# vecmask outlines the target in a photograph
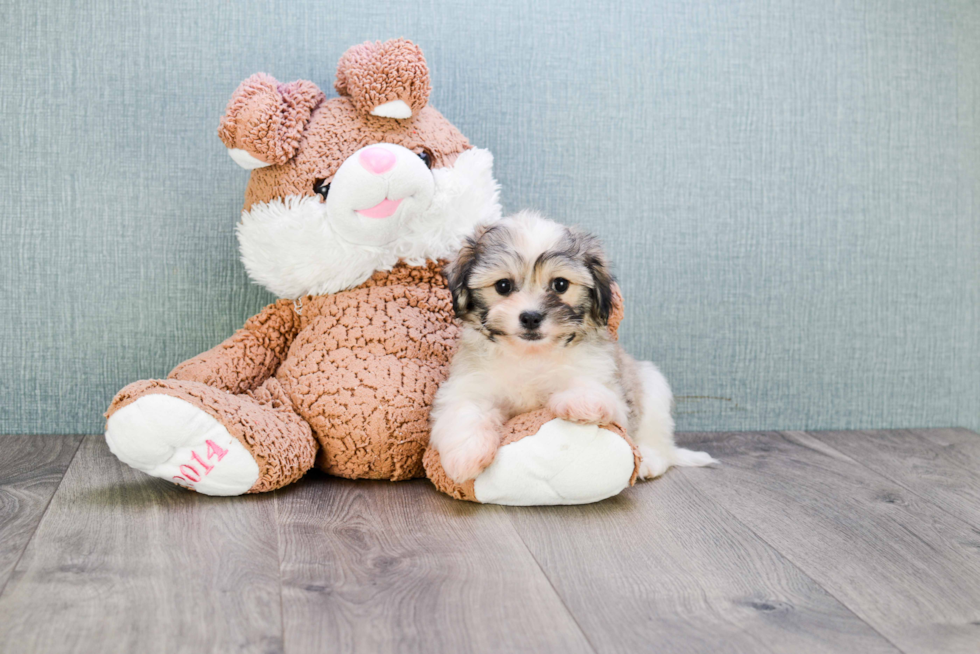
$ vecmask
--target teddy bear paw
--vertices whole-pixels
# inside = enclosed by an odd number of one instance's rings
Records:
[[[474,498],[478,502],[510,505],[588,504],[613,496],[629,486],[634,469],[634,456],[630,444],[618,434],[597,425],[554,419],[540,426],[535,433],[500,447],[493,462],[475,479],[473,490]]]
[[[124,463],[146,473],[207,495],[227,496],[243,494],[253,487],[259,477],[259,467],[249,451],[226,428],[207,412],[184,400],[165,394],[149,394],[141,397],[113,413],[107,423],[105,438],[111,452]]]

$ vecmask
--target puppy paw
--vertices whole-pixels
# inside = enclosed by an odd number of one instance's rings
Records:
[[[494,459],[499,443],[499,434],[491,428],[480,428],[457,444],[440,452],[442,466],[448,477],[457,483],[463,483],[476,478]]]
[[[638,477],[645,480],[661,476],[671,466],[671,462],[656,450],[648,446],[640,444],[638,447],[641,457],[640,467],[638,473]]]
[[[569,421],[592,424],[608,424],[614,422],[619,422],[625,425],[625,409],[614,393],[604,388],[598,389],[572,389],[552,395],[548,403],[548,408],[558,417]]]

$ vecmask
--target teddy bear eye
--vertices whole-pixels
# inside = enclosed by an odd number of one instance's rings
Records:
[[[432,158],[430,154],[425,151],[421,151],[418,155],[425,165],[430,169],[432,168]]]
[[[551,285],[554,291],[559,294],[562,294],[568,290],[569,285],[569,281],[564,278],[559,277],[552,280]]]
[[[330,187],[330,183],[325,181],[327,179],[319,179],[315,181],[313,188],[315,192],[325,201],[329,192]]]
[[[502,279],[495,282],[494,287],[497,293],[503,296],[509,295],[513,288],[513,282],[509,279]]]

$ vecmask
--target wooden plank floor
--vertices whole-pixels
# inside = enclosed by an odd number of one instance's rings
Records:
[[[300,483],[271,494],[233,498],[201,497],[129,469],[111,457],[101,437],[0,436],[0,652],[562,652],[862,652],[980,652],[980,435],[960,429],[849,432],[684,434],[679,441],[709,451],[723,462],[716,468],[675,470],[602,503],[578,507],[512,508],[464,504],[438,494],[423,480],[402,483],[350,482],[312,473]]]

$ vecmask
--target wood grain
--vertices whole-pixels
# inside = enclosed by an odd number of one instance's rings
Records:
[[[109,454],[101,438],[0,438],[0,556],[9,580],[0,595],[0,653],[233,651],[244,652],[372,651],[445,652],[862,652],[980,652],[980,530],[973,521],[980,437],[963,429],[891,432],[686,434],[681,442],[709,451],[723,461],[717,468],[676,470],[603,503],[579,507],[508,508],[461,503],[437,494],[425,480],[403,483],[348,481],[315,475],[274,494],[228,498],[200,497],[125,467]]]
[[[1,435],[0,440],[0,592],[1,594],[13,569],[31,538],[81,441],[82,436],[27,436]]]
[[[285,652],[591,652],[591,648],[508,521],[504,507],[471,505],[438,494],[426,480],[399,483],[343,480],[316,476],[277,493],[282,565]]]
[[[194,494],[126,467],[109,453],[101,436],[86,437],[0,599],[0,652],[160,652],[197,651],[276,652],[282,649],[276,536],[272,495],[216,499]]]
[[[980,532],[811,436],[800,433],[687,434],[688,446],[707,448],[724,463],[716,470],[690,470],[688,477],[695,486],[723,506],[904,652],[976,653],[980,647]]]
[[[980,434],[964,428],[953,428],[912,430],[912,433],[928,442],[930,446],[943,452],[948,461],[972,471],[980,471]]]
[[[861,465],[876,472],[970,524],[980,530],[980,460],[977,467],[971,467],[969,456],[964,456],[964,449],[969,450],[971,444],[976,448],[975,453],[980,455],[980,436],[974,435],[970,441],[950,447],[949,438],[938,430],[889,430],[885,431],[843,432],[815,432],[810,435],[848,456]],[[933,439],[946,440],[947,447],[937,446]]]
[[[687,477],[688,470],[673,470],[661,479],[640,484],[611,500],[588,506],[517,509],[510,513],[519,533],[599,652],[780,652],[895,652],[899,651],[731,515],[700,494]]]

